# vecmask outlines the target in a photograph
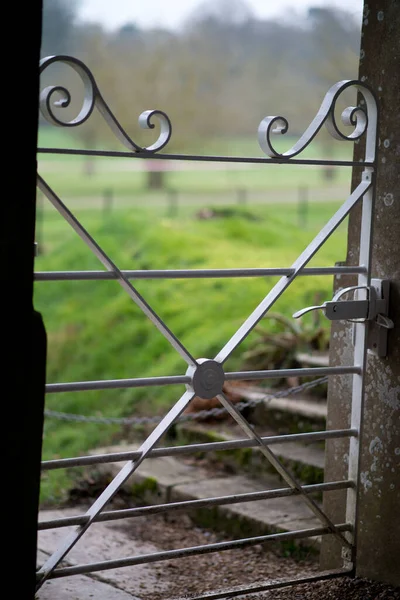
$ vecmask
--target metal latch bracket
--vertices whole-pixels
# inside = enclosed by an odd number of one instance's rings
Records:
[[[393,321],[388,317],[389,309],[390,280],[372,279],[370,286],[354,286],[343,289],[336,293],[332,300],[325,302],[321,305],[308,307],[300,310],[293,314],[293,318],[298,318],[311,311],[320,309],[329,320],[344,320],[354,322],[369,322],[368,335],[368,352],[377,356],[382,357],[386,356],[387,352],[387,340],[388,330],[394,327]],[[349,300],[342,300],[341,298],[352,292],[360,295],[362,289],[364,292],[365,298]]]

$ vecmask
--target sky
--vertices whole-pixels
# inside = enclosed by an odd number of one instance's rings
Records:
[[[112,30],[128,22],[134,23],[143,28],[159,27],[170,28],[179,28],[194,9],[200,5],[203,0],[80,0],[78,14],[79,21],[91,21],[99,22],[107,29]],[[288,15],[293,16],[296,12],[303,13],[311,6],[337,7],[348,11],[356,17],[362,14],[363,0],[246,0],[256,17],[262,19],[268,19],[277,17],[285,19]]]

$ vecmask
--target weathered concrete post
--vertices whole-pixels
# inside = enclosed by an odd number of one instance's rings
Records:
[[[369,354],[367,364],[363,427],[361,441],[361,455],[356,567],[356,575],[400,586],[400,335],[400,3],[396,0],[374,0],[365,4],[360,57],[359,78],[368,84],[377,94],[380,110],[378,165],[372,258],[372,277],[391,280],[389,315],[395,325],[388,335],[388,355],[383,359]],[[328,394],[328,428],[349,427],[351,380],[348,376],[332,379]],[[332,328],[331,351],[331,364],[348,364],[352,359],[351,325],[339,323]],[[345,479],[347,474],[346,455],[346,442],[336,440],[327,444],[325,480]],[[359,206],[349,218],[347,264],[358,263],[360,220]],[[345,493],[329,493],[323,503],[328,514],[335,522],[343,522],[345,511]],[[323,568],[341,567],[340,549],[333,539],[325,538],[322,549],[321,564]],[[354,280],[345,282],[335,281],[335,288],[354,284]],[[355,149],[356,161],[363,156],[361,145]]]

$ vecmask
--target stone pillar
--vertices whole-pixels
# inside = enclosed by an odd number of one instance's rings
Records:
[[[395,325],[388,335],[388,354],[384,359],[368,355],[364,404],[364,416],[361,440],[361,455],[356,565],[356,575],[400,586],[400,344],[400,80],[400,6],[398,0],[374,0],[365,4],[361,46],[359,78],[367,83],[377,94],[380,111],[377,185],[372,258],[372,277],[391,280],[389,315]],[[341,377],[331,383],[328,395],[328,428],[348,427],[351,387],[347,378]],[[341,323],[332,328],[331,364],[346,364],[351,355],[351,326]],[[343,479],[347,473],[345,442],[339,440],[327,445],[326,480]],[[355,264],[358,259],[360,223],[360,210],[358,206],[349,219],[347,264]],[[322,546],[321,563],[322,568],[333,568],[341,566],[340,552],[334,540],[326,538]],[[343,522],[345,495],[329,493],[323,506],[336,522]],[[355,150],[356,161],[363,156],[361,144]]]
[[[329,378],[328,395],[327,429],[349,429],[351,421],[352,375],[342,375]],[[334,481],[347,479],[348,471],[348,461],[349,439],[345,438],[326,440],[325,449],[325,481]],[[330,366],[353,365],[353,352],[352,328],[342,321],[333,321],[331,327],[330,352]],[[346,519],[346,504],[347,490],[339,490],[324,493],[324,509],[334,523],[343,523]],[[320,562],[322,570],[341,568],[343,561],[341,555],[341,545],[335,537],[329,536],[322,539]],[[332,295],[340,289],[357,284],[357,276],[339,276],[335,277]],[[354,264],[353,260],[338,265]]]

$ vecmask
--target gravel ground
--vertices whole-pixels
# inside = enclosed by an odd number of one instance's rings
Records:
[[[308,575],[317,573],[318,565],[310,559],[298,563],[290,558],[284,558],[260,545],[254,547],[164,561],[157,563],[157,576],[163,584],[168,580],[168,598],[190,597],[199,594],[267,580],[289,577],[295,575]],[[163,550],[168,550],[208,544],[227,540],[227,538],[195,526],[188,515],[157,516],[146,519],[137,518],[132,525],[132,534],[135,539],[153,543]],[[151,596],[143,596],[143,600],[166,600],[165,591],[158,594],[155,589]]]
[[[242,597],[242,600],[246,599],[256,598],[266,600],[396,600],[400,598],[400,588],[396,588],[364,579],[343,577],[342,578],[314,583],[305,584],[283,590],[272,591],[264,594]]]
[[[283,557],[269,545],[260,546],[172,560],[156,563],[157,576],[164,591],[159,594],[156,589],[149,595],[141,595],[142,600],[163,600],[194,597],[204,593],[255,585],[273,580],[312,576],[319,573],[318,563],[310,557],[298,562],[291,557]],[[365,580],[342,577],[341,578],[311,583],[255,594],[247,594],[239,597],[243,600],[389,600],[400,599],[400,589]],[[132,525],[132,535],[137,539],[152,543],[165,550],[208,544],[225,539],[213,532],[196,527],[188,515],[160,516],[136,519]],[[168,590],[167,597],[165,592],[166,586]]]

